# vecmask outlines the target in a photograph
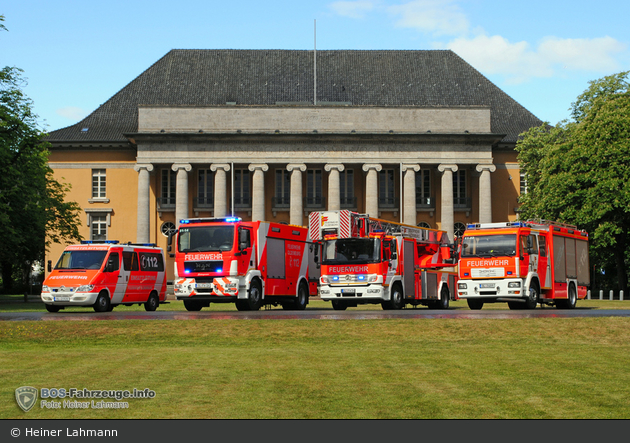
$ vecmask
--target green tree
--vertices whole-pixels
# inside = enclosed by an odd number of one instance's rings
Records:
[[[627,294],[628,280],[630,217],[630,168],[627,163],[630,156],[630,86],[628,82],[630,70],[589,82],[589,87],[571,106],[572,121],[564,121],[553,127],[547,123],[523,133],[522,138],[517,144],[518,157],[527,182],[528,192],[521,198],[522,208],[521,219],[548,219],[573,224],[588,231],[591,239],[591,262],[596,269],[605,271],[605,277],[616,274],[616,286]]]
[[[46,251],[52,243],[70,242],[82,239],[78,231],[80,208],[77,203],[64,201],[70,186],[57,181],[48,165],[49,143],[44,141],[45,132],[39,129],[31,100],[23,94],[22,88],[25,83],[20,69],[13,67],[4,67],[0,72],[0,223],[3,229],[0,244],[0,267],[5,291],[13,291],[16,277],[24,283],[34,262],[43,260]]]

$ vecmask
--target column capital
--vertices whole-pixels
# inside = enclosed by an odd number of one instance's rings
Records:
[[[420,169],[420,165],[418,164],[402,164],[402,171],[405,172],[408,170],[413,170],[414,172],[418,172]]]
[[[266,172],[269,168],[267,164],[265,163],[257,163],[255,164],[250,164],[248,167],[249,171],[253,171],[260,170],[264,172]]]
[[[333,164],[329,163],[324,166],[325,171],[329,172],[333,169],[335,169],[339,171],[340,172],[344,171],[345,168],[343,164]]]
[[[448,169],[449,170],[450,170],[453,172],[457,172],[458,170],[458,166],[455,164],[440,164],[438,167],[438,171],[443,172]]]
[[[485,170],[489,171],[490,172],[495,172],[496,170],[496,166],[493,164],[478,164],[476,167],[476,171],[481,173],[482,172]]]
[[[224,171],[230,171],[230,164],[212,164],[210,167],[211,171],[215,172],[216,171],[219,169],[221,169]]]
[[[372,163],[370,164],[364,164],[362,167],[363,171],[367,172],[370,170],[375,170],[378,172],[382,170],[382,165],[380,164]]]
[[[286,167],[288,171],[298,170],[302,172],[306,171],[307,168],[305,164],[303,163],[291,163],[286,165],[288,166]]]
[[[176,172],[181,169],[186,170],[184,171],[189,172],[192,170],[192,166],[191,165],[187,163],[185,163],[177,164],[177,163],[172,165],[171,169]]]
[[[136,164],[135,166],[134,164],[134,169],[136,172],[140,172],[140,170],[144,169],[148,171],[149,172],[153,171],[154,168],[152,164]]]

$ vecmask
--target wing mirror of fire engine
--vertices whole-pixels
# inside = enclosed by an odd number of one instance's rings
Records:
[[[107,264],[104,270],[106,272],[113,272],[115,269],[115,263],[113,258],[108,258]]]
[[[397,258],[397,254],[396,252],[392,252],[391,255],[390,259],[392,260],[396,260]]]
[[[52,261],[50,260],[48,260],[47,264],[47,268],[48,272],[51,272],[52,270]]]

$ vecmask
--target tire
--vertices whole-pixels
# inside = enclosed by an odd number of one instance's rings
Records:
[[[474,310],[481,310],[484,304],[484,302],[479,300],[473,299],[467,299],[467,303],[469,307],[469,309]]]
[[[346,310],[348,306],[344,302],[337,300],[332,300],[331,302],[334,310],[338,310],[342,311]]]
[[[519,301],[511,301],[513,302],[508,302],[508,306],[510,310],[520,310],[524,309],[525,305],[525,304]]]
[[[184,300],[184,305],[187,311],[201,311],[202,307],[202,305],[200,301],[194,300]]]
[[[428,305],[429,309],[441,309],[445,310],[450,308],[450,292],[447,286],[443,284],[440,294],[440,299],[432,302]]]
[[[46,310],[49,312],[53,313],[60,312],[58,311],[62,308],[60,306],[54,305],[45,304]]]
[[[403,308],[405,303],[404,304],[403,293],[399,284],[396,284],[393,288],[390,296],[390,300],[382,303],[382,308],[385,310],[399,310]]]
[[[556,307],[564,309],[575,309],[577,302],[577,294],[574,284],[569,284],[568,299],[566,300],[560,300],[556,302]]]
[[[112,308],[111,303],[109,297],[106,292],[100,292],[93,306],[93,309],[97,312],[111,312]]]
[[[155,311],[158,307],[160,303],[157,294],[153,291],[149,296],[149,297],[146,303],[144,304],[145,310],[151,312],[151,311]]]
[[[538,287],[536,283],[532,282],[529,287],[528,296],[524,305],[524,309],[535,309],[539,301],[539,292]]]
[[[247,310],[255,311],[259,310],[262,305],[262,290],[260,282],[257,280],[253,280],[250,285],[248,292],[248,297],[246,301]]]
[[[299,287],[297,296],[294,302],[294,309],[299,310],[305,310],[308,303],[309,295],[308,286],[303,283]]]

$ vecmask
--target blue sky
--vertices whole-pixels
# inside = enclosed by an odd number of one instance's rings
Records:
[[[588,86],[589,81],[630,69],[630,2],[606,0],[541,1],[439,0],[276,1],[126,0],[4,0],[0,6],[8,32],[0,32],[0,66],[18,66],[28,81],[25,91],[33,101],[42,126],[49,131],[72,125],[98,107],[172,49],[313,49],[315,21],[317,33],[317,49],[451,49],[540,119],[554,124],[568,118],[570,105]]]

